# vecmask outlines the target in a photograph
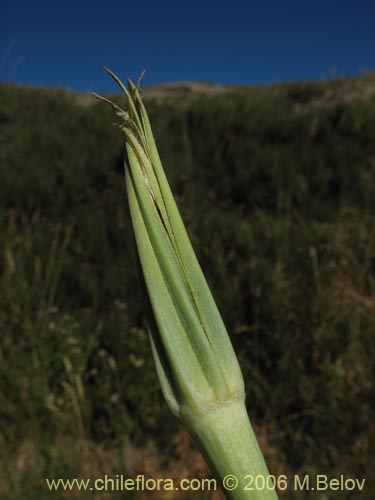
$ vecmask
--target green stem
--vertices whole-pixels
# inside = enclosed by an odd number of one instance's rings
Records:
[[[199,446],[201,451],[214,473],[227,498],[234,500],[278,500],[277,494],[273,488],[272,477],[269,477],[269,473],[249,420],[244,402],[240,400],[234,400],[226,405],[219,405],[215,408],[209,410],[206,414],[195,417],[187,414],[181,416]],[[223,479],[229,476],[234,476],[228,479],[228,483],[225,488]],[[238,480],[238,486],[232,490],[228,489]]]

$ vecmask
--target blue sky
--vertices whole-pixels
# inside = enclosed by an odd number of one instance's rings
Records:
[[[136,79],[144,67],[147,71],[143,85],[176,81],[208,81],[220,83],[267,83],[291,80],[316,80],[330,78],[334,75],[356,75],[360,70],[375,70],[375,0],[314,0],[210,1],[132,0],[95,2],[64,0],[0,0],[0,80],[43,86],[67,87],[83,91],[107,92],[115,90],[115,86],[100,68],[104,64],[124,78]]]

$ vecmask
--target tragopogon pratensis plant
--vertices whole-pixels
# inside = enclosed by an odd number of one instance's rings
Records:
[[[126,97],[126,110],[104,98],[112,107],[120,120],[119,125],[124,135],[127,160],[125,167],[127,195],[136,242],[139,272],[151,346],[157,372],[165,399],[170,408],[192,435],[213,472],[220,482],[227,497],[233,499],[273,500],[277,499],[273,483],[249,421],[245,406],[245,395],[243,378],[234,350],[190,242],[168,183],[159,157],[148,117],[137,87],[129,79],[128,88],[109,70],[104,68],[120,86]],[[259,479],[251,484],[251,477]]]

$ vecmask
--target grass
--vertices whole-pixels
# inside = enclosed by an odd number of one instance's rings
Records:
[[[146,101],[164,165],[195,248],[229,332],[244,373],[249,413],[273,474],[325,474],[332,476],[371,477],[369,441],[372,414],[374,338],[375,183],[375,125],[374,76],[363,78],[306,84],[288,84],[258,88],[228,88],[206,95],[183,90],[151,97]],[[1,498],[50,498],[41,477],[90,476],[143,470],[148,459],[155,474],[179,474],[183,463],[195,454],[187,438],[178,446],[170,439],[181,430],[162,400],[142,322],[129,217],[124,197],[120,138],[107,125],[113,121],[111,112],[98,104],[85,105],[65,91],[0,86],[0,212],[0,469],[7,471],[0,479]],[[357,493],[327,492],[327,498],[366,498]],[[309,498],[309,494],[290,492],[288,498]],[[54,498],[75,498],[65,494]]]

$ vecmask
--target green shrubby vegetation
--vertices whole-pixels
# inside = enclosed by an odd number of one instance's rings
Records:
[[[315,473],[361,477],[370,475],[369,448],[375,320],[375,182],[375,118],[374,75],[356,79],[250,88],[228,87],[207,94],[189,91],[189,86],[150,97],[145,100],[167,174],[190,236],[238,354],[246,384],[248,409],[256,428],[271,470],[276,474]],[[110,127],[114,117],[106,106],[70,92],[1,85],[0,92],[0,467],[7,472],[0,482],[1,498],[46,498],[50,495],[40,478],[127,472],[120,450],[125,437],[134,447],[147,447],[152,439],[162,466],[176,458],[171,437],[180,429],[162,399],[142,321],[132,234],[123,182],[121,134]],[[344,498],[343,492],[328,492],[327,498]],[[291,493],[290,498],[304,498],[302,493]]]

